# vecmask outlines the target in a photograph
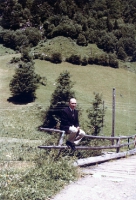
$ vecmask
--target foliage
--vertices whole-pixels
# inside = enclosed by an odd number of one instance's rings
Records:
[[[50,198],[64,187],[64,185],[69,183],[71,180],[75,180],[78,174],[75,167],[72,166],[66,157],[64,158],[59,158],[59,160],[55,160],[55,153],[51,152],[47,154],[43,154],[41,153],[37,154],[37,158],[35,158],[35,166],[31,168],[24,172],[20,173],[20,174],[15,171],[12,171],[2,170],[1,177],[1,198],[4,200],[8,200],[13,199],[17,200],[20,199],[24,199],[28,200],[31,199],[35,200],[37,199],[42,200]]]
[[[82,66],[86,66],[88,63],[88,59],[85,57],[83,57],[81,61]]]
[[[111,52],[112,53],[116,50],[116,46],[117,40],[115,36],[114,37],[113,33],[106,34],[108,33],[104,32],[103,33],[101,37],[100,36],[97,43],[98,47],[103,49],[105,51],[109,53]]]
[[[121,46],[118,50],[118,53],[117,54],[118,58],[125,61],[126,57],[127,59],[127,55]]]
[[[60,53],[53,53],[51,57],[50,61],[54,63],[61,63],[62,61],[62,57]],[[46,57],[46,59],[47,59],[47,58]]]
[[[81,59],[80,55],[73,55],[75,54],[72,55],[68,58],[66,58],[66,61],[72,63],[73,64],[80,65],[81,63]]]
[[[105,111],[106,111],[104,107],[102,99],[102,95],[101,95],[98,93],[95,94],[94,92],[95,97],[93,101],[92,102],[92,107],[90,107],[87,111],[88,115],[88,119],[90,120],[88,123],[88,127],[91,129],[93,129],[93,133],[91,134],[95,135],[98,135],[100,133],[101,129],[104,125],[104,121]]]
[[[87,43],[86,39],[84,35],[80,33],[77,38],[77,44],[82,46],[86,46],[87,44]]]
[[[53,1],[45,0],[47,1],[39,0],[40,1],[32,0],[24,1],[7,0],[6,2],[2,1],[0,7],[0,16],[1,14],[0,26],[4,28],[0,33],[0,42],[6,46],[20,51],[22,46],[36,46],[38,42],[46,38],[53,38],[59,36],[69,37],[73,40],[79,45],[84,46],[88,45],[90,43],[95,43],[106,52],[118,54],[118,49],[122,46],[124,53],[129,57],[133,57],[133,53],[136,49],[135,35],[136,27],[135,12],[136,8],[135,1],[129,0],[119,0],[121,1],[113,0],[102,0],[101,2],[97,0],[91,1],[74,0],[74,1],[67,0]],[[120,55],[120,59],[122,59]]]
[[[61,112],[64,107],[66,107],[68,102],[71,97],[75,97],[75,94],[72,88],[74,84],[70,79],[71,77],[70,73],[67,71],[65,71],[61,73],[60,74],[56,81],[56,88],[53,93],[51,97],[50,105],[48,109],[45,114],[44,119],[45,119],[44,124],[44,126],[49,127],[54,127],[59,126],[59,124],[61,116]]]
[[[109,54],[109,65],[114,68],[119,68],[119,63],[115,54]]]
[[[10,89],[13,99],[18,101],[21,102],[29,102],[34,100],[36,96],[35,97],[35,92],[38,86],[38,78],[34,71],[34,64],[31,59],[30,55],[28,53],[26,49],[26,51],[24,50],[22,54],[21,60],[18,66],[18,68],[16,68],[15,73],[9,85]]]

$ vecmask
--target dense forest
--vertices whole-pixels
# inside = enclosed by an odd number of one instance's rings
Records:
[[[90,43],[95,43],[98,47],[102,49],[107,53],[111,53],[116,55],[118,59],[132,61],[136,61],[136,38],[135,40],[136,32],[136,0],[0,0],[0,43],[17,51],[20,51],[22,47],[32,47],[37,45],[39,41],[49,39],[59,36],[69,37],[75,41],[78,45],[82,46],[86,46]]]

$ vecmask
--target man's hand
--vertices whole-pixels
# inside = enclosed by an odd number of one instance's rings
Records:
[[[77,127],[77,135],[79,135],[80,129],[80,127]]]

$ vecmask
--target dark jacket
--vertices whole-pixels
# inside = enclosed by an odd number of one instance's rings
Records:
[[[67,107],[62,111],[61,122],[60,129],[66,131],[66,132],[68,131],[70,126],[75,125],[73,126],[78,127],[79,125],[78,115],[78,111],[76,110],[74,110],[74,117],[72,113],[72,112],[69,107]]]

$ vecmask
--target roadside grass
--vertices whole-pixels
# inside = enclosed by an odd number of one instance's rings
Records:
[[[87,115],[86,110],[91,106],[91,102],[94,98],[93,92],[99,93],[103,95],[104,105],[106,108],[106,115],[104,121],[105,126],[100,134],[110,136],[112,129],[112,91],[114,87],[116,90],[116,101],[115,106],[116,110],[115,115],[115,135],[135,135],[136,124],[135,120],[136,116],[136,73],[130,70],[130,62],[128,69],[122,67],[118,69],[93,65],[81,66],[75,66],[69,63],[64,62],[60,64],[55,64],[41,60],[35,60],[35,72],[47,78],[47,86],[40,85],[36,93],[37,98],[34,102],[24,105],[13,104],[6,100],[11,96],[9,89],[9,83],[14,73],[15,66],[8,64],[12,57],[19,56],[18,54],[12,54],[6,55],[4,54],[0,56],[0,121],[0,140],[1,144],[0,149],[0,156],[1,160],[0,169],[1,174],[0,177],[1,180],[0,185],[1,189],[0,194],[0,199],[6,200],[15,199],[48,199],[60,190],[63,186],[71,181],[74,181],[80,174],[76,168],[73,168],[72,163],[77,155],[70,155],[69,152],[63,152],[57,160],[58,150],[48,151],[37,149],[38,145],[43,145],[56,144],[59,136],[58,134],[50,134],[38,131],[38,127],[42,125],[43,120],[41,115],[47,108],[50,104],[51,95],[54,91],[55,87],[55,82],[59,75],[63,71],[68,70],[72,76],[71,80],[75,82],[74,88],[79,106],[81,109],[82,114],[80,118],[81,125],[89,135],[92,131],[88,129],[86,125]],[[80,151],[75,154],[81,154]],[[94,151],[89,154],[93,155]],[[66,51],[64,55],[66,57]]]
[[[42,200],[49,199],[60,190],[67,184],[71,181],[74,181],[76,176],[77,178],[79,173],[78,173],[76,168],[73,168],[67,160],[65,157],[65,159],[61,157],[59,160],[54,161],[53,158],[54,156],[52,151],[51,153],[47,155],[43,154],[39,154],[37,161],[35,158],[35,161],[34,166],[28,166],[26,170],[25,171],[21,171],[17,169],[13,168],[2,168],[0,178],[1,176],[1,184],[0,182],[1,190],[0,195],[1,199],[5,200],[16,199],[14,200],[23,199],[29,200],[30,199],[36,200],[37,199]]]

